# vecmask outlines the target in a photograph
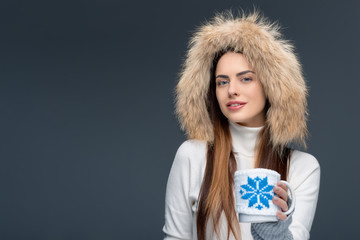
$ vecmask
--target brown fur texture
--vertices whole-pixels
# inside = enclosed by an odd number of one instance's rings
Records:
[[[293,142],[301,142],[306,148],[305,139],[308,133],[306,124],[307,112],[307,88],[302,73],[301,66],[294,52],[294,47],[287,41],[282,38],[278,25],[269,21],[256,12],[247,15],[242,13],[240,17],[235,17],[229,11],[215,16],[213,20],[201,26],[193,36],[190,42],[186,60],[183,66],[179,81],[176,87],[176,112],[182,129],[186,131],[188,138],[202,140],[212,143],[214,138],[213,127],[207,111],[206,100],[209,87],[211,69],[213,60],[217,53],[230,48],[237,52],[241,52],[252,66],[261,82],[270,105],[266,116],[266,120],[270,128],[271,141],[274,147],[281,147]]]

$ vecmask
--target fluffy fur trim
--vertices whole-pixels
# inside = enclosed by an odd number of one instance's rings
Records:
[[[234,17],[229,11],[215,16],[213,20],[200,27],[195,33],[190,41],[187,56],[176,89],[176,112],[182,129],[186,131],[188,138],[213,142],[213,127],[206,106],[207,95],[209,87],[212,62],[217,53],[229,48],[242,52],[254,69],[263,86],[266,95],[271,105],[267,113],[266,120],[270,128],[271,140],[274,146],[283,146],[293,142],[299,142],[305,144],[305,138],[307,134],[306,118],[307,114],[307,88],[302,73],[301,66],[294,52],[294,47],[281,36],[278,25],[269,21],[255,12],[247,15],[243,14],[239,17]]]

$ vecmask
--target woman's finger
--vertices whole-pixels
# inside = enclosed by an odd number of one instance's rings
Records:
[[[276,196],[274,196],[272,200],[274,204],[278,206],[283,212],[285,212],[289,209],[288,208],[287,202],[280,198]]]
[[[288,196],[288,189],[286,185],[280,182],[278,182],[276,186],[274,186],[273,190],[275,193],[276,194],[282,199],[286,202],[287,202]]]
[[[283,221],[288,217],[283,213],[279,211],[278,210],[276,214],[279,219]]]

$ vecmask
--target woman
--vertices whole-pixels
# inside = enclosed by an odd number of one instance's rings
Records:
[[[307,134],[306,119],[306,99],[307,91],[300,65],[293,51],[293,46],[281,38],[279,27],[255,13],[235,19],[230,13],[219,14],[210,22],[201,27],[193,36],[177,89],[176,109],[182,128],[186,130],[189,139],[180,146],[176,154],[169,176],[166,193],[165,222],[163,230],[168,239],[308,239],[316,207],[320,181],[320,168],[318,162],[312,155],[290,148],[288,144],[296,142],[301,143],[305,146],[305,138]],[[295,191],[297,201],[294,213],[287,217],[283,212],[287,211],[290,199],[287,194],[287,188],[279,183],[273,188],[278,197],[273,197],[273,202],[282,209],[276,214],[280,221],[273,223],[239,223],[235,211],[234,188],[234,171],[259,167],[272,169],[280,173],[282,179],[287,180]]]

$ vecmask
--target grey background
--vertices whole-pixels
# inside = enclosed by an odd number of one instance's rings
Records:
[[[358,233],[360,166],[358,147],[360,131],[359,99],[360,5],[358,1],[147,1],[13,1],[0,2],[0,102],[1,106],[0,183],[0,239],[161,239],[164,220],[164,198],[167,178],[176,150],[185,138],[179,127],[173,112],[173,91],[190,36],[196,27],[213,16],[214,12],[232,8],[252,9],[254,4],[268,17],[282,24],[284,36],[294,42],[310,88],[309,107],[310,113],[308,151],[319,160],[322,170],[321,188],[317,212],[311,233],[312,239],[355,239]]]

